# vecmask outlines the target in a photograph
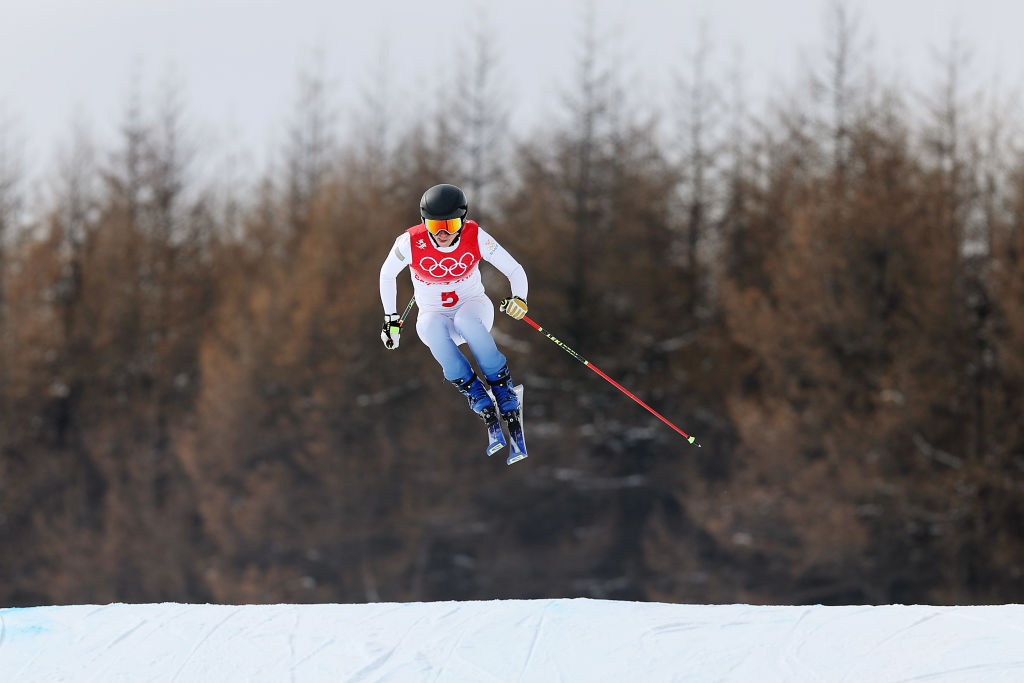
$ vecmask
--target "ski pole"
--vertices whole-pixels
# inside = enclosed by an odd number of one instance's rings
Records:
[[[409,314],[414,306],[415,302],[415,295],[410,300],[408,304],[400,318],[399,323],[400,328],[403,325],[406,318]]]
[[[408,304],[400,318],[398,322],[398,327],[400,331],[405,320],[411,311],[414,306],[415,302],[415,295],[410,300]],[[387,348],[391,349],[395,347],[389,337],[387,344]]]
[[[592,370],[653,414],[685,438],[690,443],[701,447],[700,443],[695,441],[695,437],[688,435],[660,414],[623,387],[563,342],[555,337],[527,316],[523,316],[523,320],[574,357],[584,365]]]

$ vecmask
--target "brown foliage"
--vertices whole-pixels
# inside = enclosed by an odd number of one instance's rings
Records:
[[[470,205],[531,275],[530,316],[703,442],[699,451],[528,327],[499,316],[494,329],[516,379],[525,383],[530,459],[511,468],[481,455],[482,430],[414,334],[414,317],[395,354],[380,347],[377,273],[395,235],[417,220],[416,203],[425,186],[444,180],[482,187],[483,178],[460,177],[453,132],[443,120],[419,126],[395,143],[394,163],[357,147],[304,158],[298,145],[282,175],[263,179],[259,197],[238,200],[241,221],[222,215],[174,155],[170,129],[150,130],[133,114],[118,164],[89,196],[55,196],[47,214],[8,244],[4,253],[0,382],[0,593],[4,604],[166,600],[231,602],[409,600],[579,596],[702,602],[1020,601],[1024,350],[1024,173],[985,187],[973,180],[995,171],[983,157],[947,155],[934,165],[889,100],[843,103],[841,164],[833,130],[806,125],[794,110],[743,149],[728,178],[673,162],[652,122],[634,120],[604,91],[577,97],[573,118],[520,145],[503,170],[517,182],[487,189],[488,206]],[[504,278],[485,266],[484,278],[494,299],[506,292]],[[983,250],[965,248],[978,233],[992,236]]]

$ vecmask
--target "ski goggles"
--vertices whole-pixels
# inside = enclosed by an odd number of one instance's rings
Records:
[[[424,219],[424,222],[429,234],[436,235],[440,232],[446,232],[451,235],[457,234],[463,228],[463,217],[443,220]]]

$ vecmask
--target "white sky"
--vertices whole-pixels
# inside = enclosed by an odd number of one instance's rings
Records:
[[[337,107],[343,119],[377,73],[375,65],[386,54],[392,100],[403,116],[415,112],[418,100],[437,97],[437,74],[481,16],[494,33],[498,64],[514,123],[524,129],[558,111],[557,89],[572,80],[585,0],[521,0],[485,3],[480,0],[395,0],[380,2],[336,0],[0,0],[0,122],[18,134],[28,166],[38,173],[52,163],[53,149],[68,137],[77,110],[101,139],[112,134],[121,118],[134,73],[141,74],[142,95],[153,98],[168,76],[182,85],[186,117],[198,125],[211,147],[231,144],[259,157],[284,140],[284,129],[296,100],[298,72],[315,64],[314,54],[322,51],[326,73],[337,87]],[[827,0],[596,0],[599,32],[612,36],[607,47],[638,79],[632,97],[642,104],[665,89],[674,70],[682,69],[702,18],[707,20],[713,45],[712,66],[725,71],[739,51],[751,92],[795,79],[802,55],[821,54]],[[905,73],[913,81],[938,80],[933,49],[947,47],[955,31],[974,50],[974,76],[986,84],[998,73],[1004,88],[1024,81],[1024,3],[1013,0],[850,0],[849,7],[860,15],[863,32],[874,39],[876,58],[886,71]]]

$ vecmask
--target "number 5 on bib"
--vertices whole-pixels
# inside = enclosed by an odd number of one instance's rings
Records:
[[[459,298],[454,290],[449,292],[442,292],[441,297],[442,306],[447,307],[453,307],[459,302]]]

